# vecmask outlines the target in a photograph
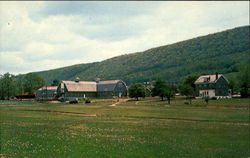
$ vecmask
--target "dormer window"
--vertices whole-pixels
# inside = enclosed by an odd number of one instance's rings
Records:
[[[204,77],[204,82],[209,82],[210,81],[210,77],[206,77],[205,79]]]

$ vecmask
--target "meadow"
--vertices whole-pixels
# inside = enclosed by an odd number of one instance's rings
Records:
[[[184,104],[186,99],[177,97],[168,104],[167,101],[160,101],[160,98],[147,98],[136,101],[132,99],[117,103],[117,99],[106,99],[92,100],[93,102],[89,104],[81,103],[77,104],[61,103],[43,103],[32,101],[0,101],[0,128],[1,158],[20,158],[24,157],[31,158],[80,158],[78,157],[87,158],[147,158],[183,158],[187,157],[196,158],[245,158],[249,157],[249,99],[233,99],[211,100],[207,104],[201,99],[197,99],[193,100],[192,104]]]

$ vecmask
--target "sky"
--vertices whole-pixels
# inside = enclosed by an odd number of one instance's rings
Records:
[[[19,2],[15,1],[0,1],[0,75],[8,72],[16,75],[31,72],[47,70],[76,64],[100,61],[119,55],[144,51],[148,49],[164,45],[171,44],[188,39],[242,26],[249,25],[249,1],[203,1],[155,1],[86,1],[59,1],[55,2],[51,1],[23,1]]]

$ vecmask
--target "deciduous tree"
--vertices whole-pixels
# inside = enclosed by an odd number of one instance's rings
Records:
[[[249,97],[250,93],[250,75],[249,64],[244,64],[246,65],[242,65],[241,68],[240,72],[238,76],[239,85],[241,97],[245,98]]]
[[[176,93],[175,89],[176,89],[173,85],[167,84],[166,91],[166,95],[165,95],[168,101],[168,104],[170,104],[170,102],[171,98],[175,96],[175,91]]]
[[[41,88],[45,83],[44,79],[40,76],[36,74],[29,73],[25,75],[24,80],[24,91],[29,93],[30,94],[31,94],[36,90],[39,88]]]
[[[0,81],[0,99],[5,99],[7,97],[8,100],[10,97],[15,95],[16,91],[16,83],[14,79],[14,75],[11,74],[7,72],[6,74],[5,72],[5,74],[1,76]]]
[[[157,79],[154,83],[153,86],[154,88],[152,90],[152,96],[160,96],[162,101],[164,100],[164,98],[167,94],[167,85],[166,81],[165,81],[161,79]]]
[[[139,97],[145,97],[145,90],[144,86],[140,83],[135,83],[131,85],[128,90],[129,92],[129,97],[134,98],[136,98],[138,101]]]
[[[193,89],[194,90],[195,90],[195,86],[194,82],[197,80],[198,76],[194,75],[190,75],[185,79],[184,84],[187,85],[191,86]]]
[[[194,90],[190,85],[184,84],[181,86],[180,87],[180,92],[181,94],[186,96],[186,99],[189,99],[191,105],[192,102],[192,99],[194,96],[195,91]]]

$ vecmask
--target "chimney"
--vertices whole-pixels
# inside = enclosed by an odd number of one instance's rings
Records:
[[[79,82],[80,80],[80,78],[78,77],[76,77],[75,82]]]
[[[95,80],[97,84],[98,83],[100,82],[100,78],[96,78]]]
[[[218,72],[216,72],[216,81],[218,78]]]

